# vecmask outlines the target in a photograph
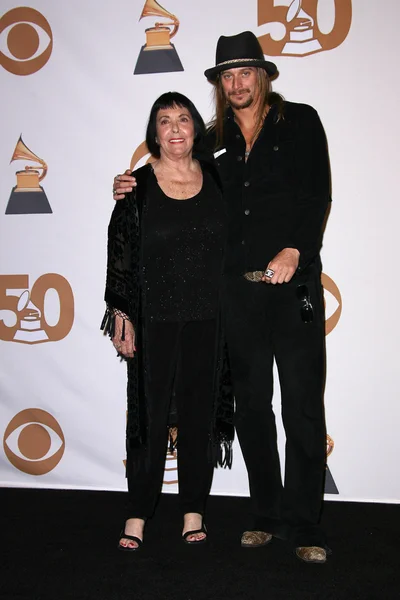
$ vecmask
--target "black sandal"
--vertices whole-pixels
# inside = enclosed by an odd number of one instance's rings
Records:
[[[133,536],[126,534],[124,529],[122,529],[120,535],[120,539],[118,545],[118,549],[125,552],[132,552],[140,550],[140,549],[143,544],[143,540],[142,540],[136,536]],[[133,541],[137,543],[137,547],[122,546],[120,542],[121,542],[122,539],[125,539]]]
[[[185,544],[191,545],[195,545],[202,544],[207,542],[207,531],[205,524],[203,524],[201,528],[196,530],[191,530],[182,535],[182,539]],[[187,538],[192,535],[196,534],[198,533],[205,533],[206,535],[203,539],[190,541]]]

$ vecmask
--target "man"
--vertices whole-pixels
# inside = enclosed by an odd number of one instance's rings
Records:
[[[248,472],[253,519],[250,530],[242,534],[242,547],[258,547],[269,543],[273,536],[292,540],[298,558],[306,562],[324,563],[329,550],[319,525],[325,470],[325,430],[323,400],[325,369],[325,336],[320,251],[324,218],[330,199],[329,162],[325,135],[317,113],[310,106],[286,102],[278,95],[271,92],[270,80],[277,72],[276,65],[265,60],[257,38],[250,31],[222,38],[218,41],[215,66],[204,72],[215,88],[216,120],[209,134],[210,142],[218,152],[217,161],[228,206],[229,234],[224,277],[224,303],[225,325],[236,403],[235,425]],[[282,402],[282,417],[286,435],[285,476],[282,487],[274,412],[272,408],[274,359],[278,368]],[[116,200],[133,181],[124,175],[114,181]]]

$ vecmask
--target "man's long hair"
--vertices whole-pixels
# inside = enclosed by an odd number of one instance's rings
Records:
[[[270,80],[266,72],[263,68],[257,68],[258,94],[259,101],[255,120],[255,133],[252,142],[253,144],[262,127],[265,116],[266,107],[274,104],[278,104],[278,112],[277,121],[284,118],[283,113],[283,97],[279,94],[272,91]],[[226,98],[222,85],[220,76],[219,75],[214,85],[215,115],[213,119],[209,125],[210,129],[214,129],[216,136],[216,149],[218,149],[223,142],[224,126],[224,117],[229,104]]]

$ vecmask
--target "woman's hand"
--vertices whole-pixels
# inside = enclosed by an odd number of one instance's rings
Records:
[[[136,187],[137,183],[135,178],[131,176],[132,171],[127,169],[124,174],[119,174],[114,178],[113,189],[113,196],[114,200],[124,199],[126,194],[132,191],[133,187]]]
[[[135,345],[135,334],[134,329],[132,323],[128,320],[123,319],[120,315],[116,314],[115,317],[115,334],[112,340],[114,346],[118,353],[125,357],[129,358],[133,357],[136,350]],[[122,340],[122,332],[123,326],[125,320],[125,340]]]

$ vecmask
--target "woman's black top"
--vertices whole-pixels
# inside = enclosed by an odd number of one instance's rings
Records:
[[[146,305],[144,309],[148,318],[154,321],[194,321],[216,318],[222,267],[222,260],[225,241],[225,212],[221,193],[210,174],[203,171],[203,184],[199,193],[191,198],[184,200],[179,200],[168,197],[162,190],[157,181],[154,172],[150,177],[146,210],[143,216],[144,222],[143,259],[146,294]]]

